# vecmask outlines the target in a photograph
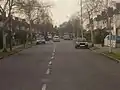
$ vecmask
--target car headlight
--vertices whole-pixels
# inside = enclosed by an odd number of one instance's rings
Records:
[[[85,42],[86,45],[88,45],[88,42]]]
[[[76,42],[76,44],[81,44],[78,42]]]

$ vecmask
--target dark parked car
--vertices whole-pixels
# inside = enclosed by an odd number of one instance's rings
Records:
[[[75,42],[75,46],[76,50],[78,48],[89,48],[88,43],[85,38],[77,38]]]

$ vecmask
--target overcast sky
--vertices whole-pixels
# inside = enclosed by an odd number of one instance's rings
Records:
[[[80,8],[78,4],[78,0],[50,0],[54,2],[54,5],[52,9],[54,23],[58,25],[64,22],[64,21],[68,20],[69,16],[70,16],[81,9],[78,8]],[[116,1],[120,1],[120,0],[116,0]]]
[[[53,0],[54,2],[54,7],[52,9],[54,23],[58,25],[67,20],[68,20],[69,16],[70,16],[79,10],[78,3],[77,5],[77,0]]]

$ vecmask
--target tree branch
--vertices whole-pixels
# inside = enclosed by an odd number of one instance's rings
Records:
[[[6,10],[6,8],[9,2],[9,0],[7,0],[5,4],[3,9]]]

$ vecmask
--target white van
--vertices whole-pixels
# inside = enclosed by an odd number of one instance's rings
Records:
[[[115,48],[116,47],[120,47],[120,36],[112,35],[111,36],[111,46]],[[104,46],[110,46],[110,35],[107,35],[104,40]]]

